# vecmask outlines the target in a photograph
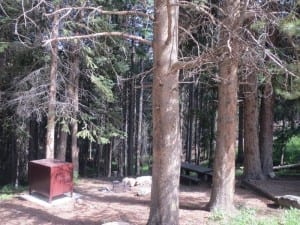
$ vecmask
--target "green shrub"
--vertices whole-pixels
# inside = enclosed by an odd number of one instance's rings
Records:
[[[293,137],[292,137],[287,144],[286,147],[285,159],[287,163],[296,163],[300,161],[300,135],[298,135]]]
[[[284,163],[289,164],[291,164],[296,163],[300,161],[300,135],[296,135],[288,139],[289,140],[285,143],[280,143],[279,141],[275,141],[274,146],[274,152],[273,156],[274,160],[274,164],[277,165],[280,163],[281,153],[281,149],[284,149]]]

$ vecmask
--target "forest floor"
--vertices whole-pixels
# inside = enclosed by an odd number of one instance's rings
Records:
[[[134,225],[145,225],[149,214],[150,194],[143,196],[137,196],[137,191],[136,187],[128,188],[123,191],[116,192],[112,191],[112,184],[111,180],[105,179],[79,179],[75,186],[75,193],[81,197],[77,198],[69,198],[69,200],[61,204],[45,206],[26,200],[20,196],[28,193],[25,192],[10,199],[6,200],[0,200],[0,224],[5,225],[70,225],[100,225],[104,223],[115,221],[122,221]],[[206,183],[202,183],[198,185],[181,185],[180,190],[180,225],[192,225],[211,224],[211,220],[212,214],[204,209],[209,200],[211,191],[210,184]],[[251,208],[256,210],[257,215],[262,217],[276,215],[282,211],[270,200],[257,194],[251,190],[243,188],[237,185],[235,197],[235,206],[238,208]],[[300,196],[299,181],[299,177],[296,179],[281,179],[274,181],[263,181],[258,184],[277,195],[283,195],[288,194],[292,190],[292,194]]]

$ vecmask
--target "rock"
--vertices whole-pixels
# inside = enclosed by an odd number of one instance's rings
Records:
[[[277,175],[273,172],[271,172],[267,175],[272,179],[274,179],[276,176]]]
[[[129,223],[125,222],[111,222],[102,224],[103,225],[131,225]]]
[[[137,177],[136,180],[136,185],[139,186],[151,186],[152,184],[152,176],[140,176],[142,177]]]
[[[84,204],[83,203],[83,200],[78,198],[77,200],[76,198],[76,203],[80,205]]]
[[[139,188],[137,192],[137,196],[145,196],[151,193],[151,188],[149,187],[143,187]]]
[[[289,195],[286,195],[278,197],[277,202],[280,206],[282,206],[290,208],[293,207],[291,208],[296,208],[300,209],[300,198],[299,196]]]
[[[107,187],[100,187],[98,190],[101,192],[110,192],[111,190]]]
[[[124,192],[126,191],[128,186],[125,182],[121,182],[117,180],[113,181],[112,182],[113,186],[112,191],[117,192],[117,193]]]
[[[135,186],[136,182],[136,179],[134,178],[125,177],[124,179],[123,177],[122,183],[123,183],[128,186],[131,187]]]

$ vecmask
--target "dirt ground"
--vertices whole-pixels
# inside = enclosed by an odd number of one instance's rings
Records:
[[[64,204],[47,207],[25,200],[17,196],[11,199],[0,201],[0,224],[5,225],[68,225],[99,225],[107,222],[118,221],[128,222],[133,225],[145,225],[149,214],[150,195],[142,196],[137,196],[137,190],[135,187],[122,192],[106,191],[112,189],[112,181],[105,179],[80,179],[75,187],[75,192],[82,196],[77,199],[72,199]],[[210,194],[210,184],[206,183],[202,183],[198,185],[181,185],[180,190],[180,225],[194,225],[209,224],[210,212],[203,210],[209,200]],[[238,208],[242,207],[255,208],[259,215],[275,215],[279,213],[281,209],[275,207],[272,201],[259,195],[248,189],[242,188],[237,185],[235,197],[235,204]],[[273,183],[267,181],[258,185],[266,187],[272,192],[272,189],[278,195],[286,194],[292,189],[294,194],[300,196],[299,184],[300,180],[287,180],[280,179]]]

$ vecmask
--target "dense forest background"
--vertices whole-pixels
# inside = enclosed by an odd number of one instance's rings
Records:
[[[153,54],[151,43],[153,36],[153,14],[155,10],[153,2],[128,0],[108,1],[97,0],[83,1],[52,1],[2,0],[0,4],[0,71],[0,185],[11,184],[16,186],[27,183],[27,169],[28,161],[47,157],[51,136],[50,129],[53,124],[54,157],[63,160],[72,161],[79,176],[133,176],[150,173],[152,165],[152,106]],[[245,153],[253,155],[261,153],[262,171],[267,164],[278,165],[300,162],[300,63],[299,59],[300,47],[300,21],[299,17],[300,1],[257,1],[258,5],[268,13],[246,18],[244,24],[245,30],[240,34],[243,38],[238,75],[239,86],[238,97],[238,129],[236,156],[237,165],[243,165]],[[188,59],[199,67],[187,63],[182,68],[179,75],[180,115],[180,128],[182,147],[181,160],[212,166],[216,144],[219,72],[215,62],[216,47],[220,37],[220,30],[215,18],[221,17],[217,8],[218,1],[182,1],[179,10],[179,56],[182,61]],[[204,52],[205,61],[191,61]],[[263,154],[263,147],[267,148],[271,154],[271,158]],[[269,143],[264,144],[264,135],[270,135]],[[246,150],[252,145],[254,149]],[[271,122],[266,124],[269,118]]]

